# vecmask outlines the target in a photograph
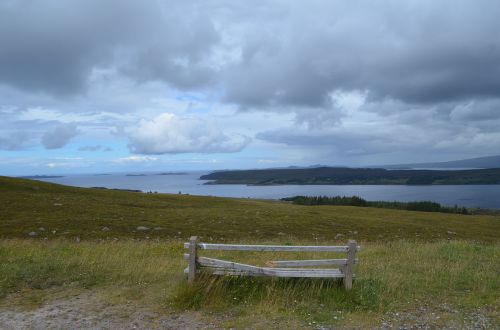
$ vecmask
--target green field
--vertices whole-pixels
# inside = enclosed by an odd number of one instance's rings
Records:
[[[0,202],[2,206],[0,217],[0,238],[27,238],[29,233],[34,232],[37,238],[79,238],[83,239],[152,238],[186,239],[195,234],[206,240],[221,241],[270,240],[334,240],[345,241],[349,238],[365,241],[388,241],[404,239],[412,241],[434,241],[448,238],[486,242],[498,242],[500,230],[500,216],[459,215],[341,206],[325,206],[309,207],[280,202],[164,194],[146,194],[117,191],[68,187],[36,181],[0,177]],[[136,230],[141,226],[149,230]]]
[[[446,326],[457,328],[474,327],[478,314],[487,329],[499,326],[500,293],[500,217],[433,213],[341,206],[302,206],[281,202],[158,194],[147,194],[97,189],[73,188],[35,181],[0,177],[0,301],[3,308],[15,307],[33,310],[54,300],[90,292],[97,294],[109,306],[140,306],[164,315],[195,315],[202,322],[220,327],[261,328],[375,327],[387,322],[393,325],[411,326],[422,322],[434,328]],[[193,285],[187,284],[182,271],[185,266],[182,244],[191,235],[199,235],[203,241],[290,244],[338,244],[354,238],[363,246],[353,290],[346,292],[338,282],[326,280],[251,279],[202,277]],[[330,254],[207,252],[207,255],[256,264],[279,258],[326,258]]]

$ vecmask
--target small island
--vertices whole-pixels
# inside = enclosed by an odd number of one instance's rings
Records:
[[[58,178],[62,178],[65,176],[57,175],[34,175],[30,176],[23,176],[20,178],[31,179],[35,179],[33,180],[40,179],[47,179]]]
[[[236,184],[259,185],[456,185],[479,184],[500,184],[500,168],[463,170],[391,170],[376,168],[319,167],[317,168],[245,170],[216,172],[201,176],[201,180],[211,180],[204,184]]]

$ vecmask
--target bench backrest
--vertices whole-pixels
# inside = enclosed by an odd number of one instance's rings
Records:
[[[357,260],[354,256],[360,248],[354,240],[349,240],[347,245],[339,246],[300,246],[278,245],[255,245],[233,244],[215,244],[198,242],[197,236],[192,236],[189,242],[184,243],[184,247],[190,251],[185,256],[189,263],[187,270],[188,276],[188,281],[193,282],[196,276],[198,266],[212,267],[219,267],[213,274],[248,275],[287,276],[299,277],[301,273],[305,277],[338,277],[343,278],[345,288],[349,290],[352,286],[353,272],[353,267]],[[278,261],[271,261],[267,263],[270,267],[293,267],[324,266],[339,265],[341,270],[337,276],[333,273],[331,269],[321,269],[265,268],[242,264],[221,260],[201,257],[197,257],[197,249],[208,250],[239,251],[251,251],[264,252],[268,251],[299,252],[343,252],[347,254],[345,259],[292,260]]]

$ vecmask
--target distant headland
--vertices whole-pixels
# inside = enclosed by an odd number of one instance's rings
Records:
[[[237,184],[260,185],[456,185],[479,184],[500,184],[500,168],[488,169],[456,170],[390,170],[379,168],[358,168],[336,167],[317,167],[319,168],[245,170],[216,172],[201,176],[201,180],[211,180],[205,184]]]

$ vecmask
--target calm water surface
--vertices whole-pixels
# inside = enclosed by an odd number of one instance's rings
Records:
[[[469,207],[494,208],[500,208],[500,185],[448,185],[438,186],[424,185],[420,186],[394,185],[293,185],[271,186],[221,185],[204,185],[205,181],[197,179],[208,172],[191,172],[185,175],[159,175],[150,173],[139,176],[128,176],[124,174],[98,175],[75,175],[58,178],[47,178],[41,180],[67,185],[83,187],[100,187],[126,189],[135,189],[145,191],[154,191],[162,193],[179,193],[197,195],[207,195],[225,197],[276,199],[298,195],[324,195],[331,196],[342,195],[349,196],[356,195],[368,200],[399,201],[413,201],[430,200],[446,205],[457,205]]]

